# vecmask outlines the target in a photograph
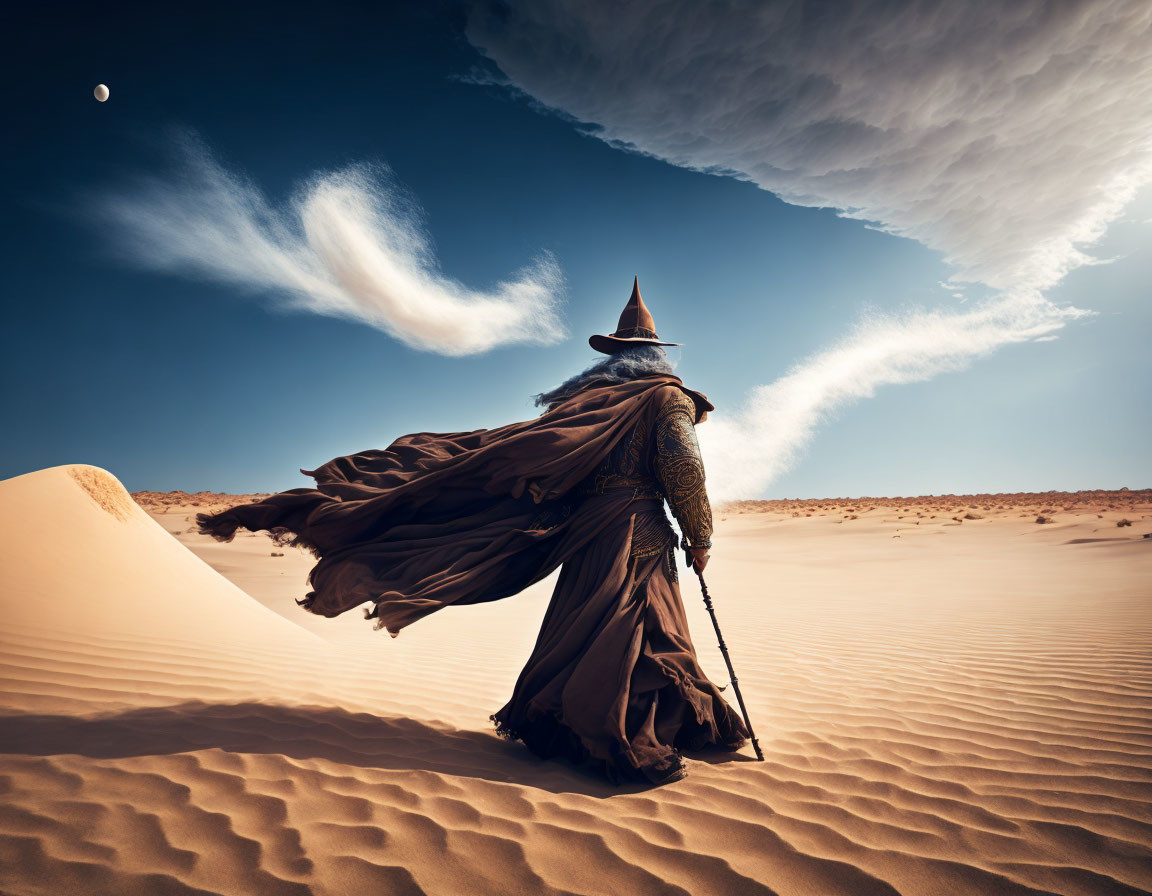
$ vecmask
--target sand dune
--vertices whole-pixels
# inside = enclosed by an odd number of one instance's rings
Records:
[[[1145,492],[889,499],[732,505],[719,515],[710,586],[766,758],[697,756],[687,779],[659,789],[615,788],[556,762],[540,762],[490,733],[486,716],[506,699],[544,613],[550,581],[513,600],[437,613],[390,640],[357,616],[320,620],[294,606],[312,558],[253,535],[223,546],[188,531],[192,512],[228,496],[195,496],[201,507],[140,496],[153,518],[128,505],[116,479],[94,468],[56,468],[0,483],[0,537],[4,546],[0,750],[0,891],[7,893],[414,893],[905,894],[1144,893],[1152,889],[1152,538],[1152,495]],[[699,653],[710,676],[727,679],[697,592],[684,572],[685,598]]]
[[[139,507],[114,476],[96,467],[78,465],[48,469],[0,483],[0,541],[10,559],[0,573],[7,622],[46,626],[73,633],[111,631],[200,642],[261,645],[281,639],[288,644],[311,640],[305,632],[266,610],[173,539]]]

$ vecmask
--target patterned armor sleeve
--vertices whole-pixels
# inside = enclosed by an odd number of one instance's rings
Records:
[[[711,510],[705,486],[705,471],[694,427],[695,405],[691,398],[677,390],[676,395],[665,401],[656,418],[653,469],[664,490],[673,514],[692,547],[711,547],[712,521]]]

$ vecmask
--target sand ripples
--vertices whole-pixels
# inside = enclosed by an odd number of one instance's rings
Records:
[[[539,761],[492,734],[485,720],[511,686],[544,606],[542,595],[490,605],[461,620],[433,617],[397,638],[243,645],[15,625],[0,634],[0,892],[307,894],[311,893],[738,894],[990,896],[1047,893],[1090,896],[1152,892],[1152,621],[1146,593],[1151,554],[1132,554],[1131,545],[1020,541],[1026,521],[966,534],[960,552],[927,535],[912,555],[878,529],[824,536],[840,567],[815,572],[810,557],[779,535],[728,533],[732,556],[710,568],[710,583],[766,758],[700,755],[685,780],[659,789],[615,788],[560,763]],[[684,582],[701,661],[717,681],[726,680],[707,617]],[[987,548],[988,562],[972,563],[972,546]],[[1016,582],[996,596],[988,582]]]

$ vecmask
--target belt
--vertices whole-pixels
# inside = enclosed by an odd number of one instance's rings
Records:
[[[580,491],[573,494],[586,500],[597,498],[611,498],[618,499],[622,496],[629,496],[632,504],[651,505],[647,509],[663,511],[664,503],[663,495],[644,489],[629,487],[611,487],[593,491]]]

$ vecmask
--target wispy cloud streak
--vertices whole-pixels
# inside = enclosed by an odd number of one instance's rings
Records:
[[[775,382],[754,388],[736,413],[713,416],[698,432],[708,463],[710,496],[715,502],[759,495],[797,460],[821,423],[847,404],[873,395],[880,386],[917,382],[945,372],[955,371],[1007,344],[1051,337],[1047,335],[1063,321],[1086,313],[1073,308],[1057,309],[1040,297],[1029,303],[1017,297],[1000,297],[966,312],[922,311],[896,316],[875,315],[863,318],[840,342],[803,360]]]
[[[668,0],[613,6],[552,0],[474,13],[468,33],[516,87],[547,108],[562,110],[607,142],[685,167],[746,179],[794,204],[827,208],[938,250],[951,269],[950,289],[978,283],[990,299],[863,320],[835,346],[802,361],[777,382],[754,389],[740,414],[719,415],[701,430],[717,497],[756,495],[790,465],[823,419],[838,408],[887,384],[912,382],[959,368],[1007,343],[1047,338],[1085,311],[1055,305],[1043,296],[1071,270],[1097,261],[1087,251],[1152,175],[1152,6],[1140,0],[1024,0],[1014,3],[867,0],[838,4],[804,1],[714,3]]]
[[[284,307],[364,322],[415,348],[455,356],[479,353],[504,344],[556,342],[565,331],[556,310],[563,279],[558,265],[546,254],[489,290],[473,290],[441,273],[415,207],[391,184],[385,169],[363,165],[314,176],[282,207],[273,206],[253,183],[220,165],[198,139],[186,137],[179,140],[179,168],[167,177],[145,177],[96,199],[98,218],[111,226],[114,242],[132,263],[237,285],[267,296]]]

